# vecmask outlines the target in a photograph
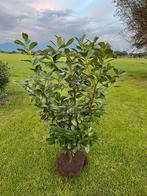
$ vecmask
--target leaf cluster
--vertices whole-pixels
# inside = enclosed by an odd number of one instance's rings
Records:
[[[16,40],[15,43],[21,46],[21,51],[29,57],[27,61],[34,65],[33,71],[36,73],[31,77],[23,82],[22,85],[32,98],[32,100],[36,106],[40,109],[40,113],[41,119],[48,123],[50,131],[50,136],[47,141],[51,144],[58,143],[64,150],[74,152],[78,150],[83,150],[89,151],[90,147],[94,142],[98,141],[97,134],[93,127],[94,122],[98,121],[101,116],[104,112],[105,98],[105,91],[113,85],[121,73],[114,67],[110,63],[113,56],[113,52],[109,44],[102,42],[98,42],[99,38],[95,37],[92,41],[87,39],[85,35],[79,38],[72,38],[67,41],[63,40],[62,37],[56,36],[56,42],[52,42],[43,50],[34,52],[33,50],[38,43],[29,41],[28,35],[23,33],[22,36],[24,41]]]

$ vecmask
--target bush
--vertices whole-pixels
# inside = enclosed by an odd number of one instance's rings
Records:
[[[41,119],[45,121],[49,127],[50,133],[48,140],[49,144],[59,144],[64,150],[70,154],[72,154],[79,150],[83,150],[89,152],[90,148],[93,143],[98,141],[97,132],[93,129],[93,124],[98,121],[104,112],[105,98],[105,91],[112,86],[121,73],[109,63],[113,56],[113,52],[108,43],[98,42],[98,37],[96,37],[91,41],[86,39],[85,34],[80,38],[72,38],[66,42],[60,37],[56,36],[56,43],[51,43],[45,50],[34,52],[33,49],[37,44],[36,42],[31,42],[29,39],[27,34],[23,33],[22,36],[24,41],[17,40],[14,42],[22,47],[18,49],[29,57],[27,61],[33,64],[35,74],[21,84],[29,94],[37,107],[40,109],[40,113]]]
[[[6,95],[6,86],[9,81],[9,73],[7,64],[1,61],[0,62],[0,100],[2,100]]]

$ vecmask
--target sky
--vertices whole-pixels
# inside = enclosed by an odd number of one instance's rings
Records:
[[[118,17],[116,17],[116,9],[113,0],[0,0],[0,49],[11,50],[15,49],[17,47],[12,44],[15,39],[21,39],[21,32],[25,32],[29,34],[30,38],[34,41],[38,41],[40,44],[40,46],[44,46],[50,41],[48,40],[53,40],[55,35],[62,36],[66,39],[76,36],[80,36],[83,34],[87,34],[88,38],[92,38],[97,35],[101,38],[99,39],[103,41],[109,42],[114,50],[129,50],[130,46],[127,40],[122,23]]]

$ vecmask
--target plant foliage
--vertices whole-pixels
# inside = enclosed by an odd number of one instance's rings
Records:
[[[32,98],[33,102],[40,110],[40,115],[42,120],[46,121],[49,126],[50,132],[48,140],[49,144],[59,144],[65,151],[74,152],[78,150],[85,150],[87,153],[93,143],[98,141],[97,133],[93,128],[94,122],[98,121],[101,116],[104,112],[105,98],[105,90],[112,86],[121,73],[109,63],[113,55],[113,52],[109,44],[102,42],[98,42],[98,37],[96,37],[91,41],[87,39],[85,35],[79,38],[72,38],[66,42],[60,37],[56,35],[56,43],[52,42],[47,48],[41,51],[32,51],[37,44],[38,43],[29,41],[28,36],[23,33],[23,37],[24,41],[16,40],[15,43],[21,46],[20,51],[29,56],[27,61],[34,65],[33,71],[36,73],[31,77],[23,82],[22,85]]]
[[[0,62],[0,100],[1,100],[5,97],[6,93],[6,86],[9,81],[9,73],[7,64],[1,61]]]

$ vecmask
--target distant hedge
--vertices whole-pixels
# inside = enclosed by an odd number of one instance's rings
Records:
[[[0,100],[2,100],[6,95],[6,86],[9,81],[9,74],[10,76],[9,71],[7,64],[1,61],[0,62]]]

